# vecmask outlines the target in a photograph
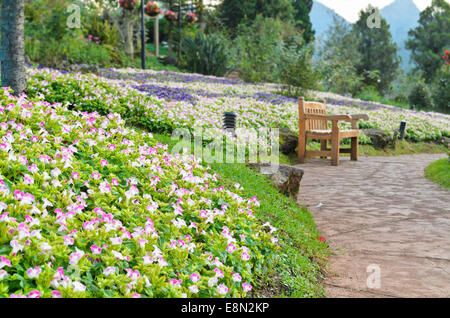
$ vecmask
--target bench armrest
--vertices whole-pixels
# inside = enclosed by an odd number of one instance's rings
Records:
[[[353,120],[368,120],[369,118],[370,117],[366,114],[355,114],[353,115],[354,114],[350,115],[352,121]]]
[[[350,121],[353,119],[348,115],[331,115],[311,114],[305,114],[304,117],[306,119],[324,120],[331,121]]]

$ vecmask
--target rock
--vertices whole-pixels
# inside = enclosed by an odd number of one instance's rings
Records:
[[[365,129],[364,128],[363,133],[370,138],[375,148],[381,149],[385,148],[389,145],[392,145],[395,139],[386,132],[380,129],[373,128],[369,129]]]
[[[294,133],[287,128],[280,128],[279,133],[280,146],[280,150],[283,154],[288,155],[296,152],[296,148],[298,144],[298,135]]]
[[[70,70],[83,73],[98,73],[100,69],[99,68],[99,67],[95,65],[83,64],[80,64],[76,65],[72,65],[68,68],[70,68]]]
[[[162,63],[165,65],[172,65],[177,66],[178,64],[178,62],[176,58],[174,57],[168,56],[164,56],[166,57],[161,58]]]
[[[230,79],[234,79],[239,80],[240,78],[240,74],[239,72],[235,70],[236,71],[233,71],[226,76],[226,77]]]
[[[448,137],[443,137],[442,140],[443,145],[444,145],[448,148],[450,149],[450,138]]]
[[[282,164],[277,165],[269,163],[250,163],[249,166],[254,168],[260,173],[264,174],[269,175],[271,182],[278,188],[279,192],[289,197],[294,200],[296,200],[300,189],[300,183],[304,172],[302,169]]]

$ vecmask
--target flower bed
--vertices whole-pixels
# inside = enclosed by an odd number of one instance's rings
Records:
[[[7,90],[0,90],[1,107],[0,140],[0,295],[6,297],[196,297],[242,297],[251,290],[255,280],[270,263],[269,258],[276,245],[275,229],[268,223],[262,224],[253,216],[259,205],[257,198],[246,199],[239,196],[239,186],[233,193],[218,184],[215,173],[204,167],[191,155],[172,156],[167,153],[167,147],[156,142],[150,134],[126,128],[120,114],[111,111],[104,117],[97,113],[70,111],[59,103],[49,103],[40,96],[29,99],[12,97]],[[72,98],[78,102],[93,101],[104,93],[106,103],[113,103],[118,97],[99,85],[77,99],[74,91]],[[49,95],[61,75],[44,73],[54,77],[52,83],[41,82],[41,90]],[[124,93],[132,101],[135,96],[128,89],[117,93]],[[96,78],[92,77],[85,85],[92,85]]]
[[[42,93],[53,102],[64,101],[67,95],[73,96],[76,106],[83,110],[92,111],[97,110],[103,114],[113,110],[119,112],[126,120],[130,120],[153,131],[170,131],[175,127],[191,127],[198,126],[220,128],[222,124],[222,111],[234,111],[237,115],[237,126],[246,128],[275,127],[285,127],[298,131],[298,107],[295,99],[284,97],[276,94],[277,85],[254,85],[235,80],[195,74],[185,74],[168,72],[103,70],[101,74],[109,79],[91,75],[64,74],[51,70],[41,70],[29,69],[33,93]],[[370,121],[360,121],[360,128],[379,128],[391,133],[399,127],[401,121],[407,121],[406,138],[415,141],[439,140],[444,136],[450,136],[450,116],[441,114],[406,110],[393,107],[389,108],[367,103],[355,104],[347,100],[338,101],[334,99],[328,101],[327,105],[330,113],[367,113],[370,117]],[[371,140],[362,135],[359,142],[366,143]]]

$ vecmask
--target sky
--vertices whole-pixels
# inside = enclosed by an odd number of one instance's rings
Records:
[[[358,18],[358,14],[360,10],[366,8],[370,4],[377,7],[381,9],[386,6],[395,1],[393,0],[316,0],[323,4],[332,9],[343,17],[350,22],[355,22]],[[432,0],[413,0],[413,1],[419,9],[421,11],[431,4]]]

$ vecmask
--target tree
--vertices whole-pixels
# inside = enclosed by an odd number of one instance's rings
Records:
[[[312,8],[313,2],[312,0],[294,0],[293,2],[294,14],[294,18],[299,29],[303,30],[303,38],[307,44],[308,43],[311,42],[313,38],[315,33],[313,29],[312,30],[312,25],[310,19],[310,13]]]
[[[333,20],[333,25],[329,27],[325,41],[319,51],[321,58],[321,63],[320,63],[325,80],[324,86],[328,89],[339,94],[352,95],[356,95],[361,88],[361,76],[358,76],[356,66],[361,62],[362,56],[358,49],[359,45],[359,39],[349,23],[347,23],[343,20],[334,15]]]
[[[426,83],[431,83],[435,77],[442,64],[442,56],[445,50],[450,44],[450,5],[444,0],[433,0],[432,4],[420,13],[419,24],[415,29],[408,31],[409,38],[406,43],[406,48],[412,51],[411,57],[416,65],[416,70],[422,71]]]
[[[358,46],[358,50],[361,55],[361,61],[357,65],[358,74],[364,75],[364,83],[375,88],[380,92],[386,92],[395,77],[401,60],[397,53],[397,47],[393,40],[389,30],[389,26],[385,19],[380,16],[380,23],[379,27],[370,28],[367,23],[373,16],[374,12],[379,11],[373,7],[369,5],[366,10],[360,10],[359,19],[354,25],[354,30],[359,41]]]
[[[16,96],[26,91],[25,61],[24,42],[24,22],[25,18],[24,9],[24,0],[1,0],[1,52],[0,56],[1,64],[1,81],[2,87],[10,87]]]
[[[289,0],[224,0],[218,8],[221,19],[226,27],[230,30],[233,35],[235,36],[238,25],[245,21],[253,21],[256,17],[258,15],[269,18],[279,18],[282,20],[292,20],[294,12],[291,1]]]

